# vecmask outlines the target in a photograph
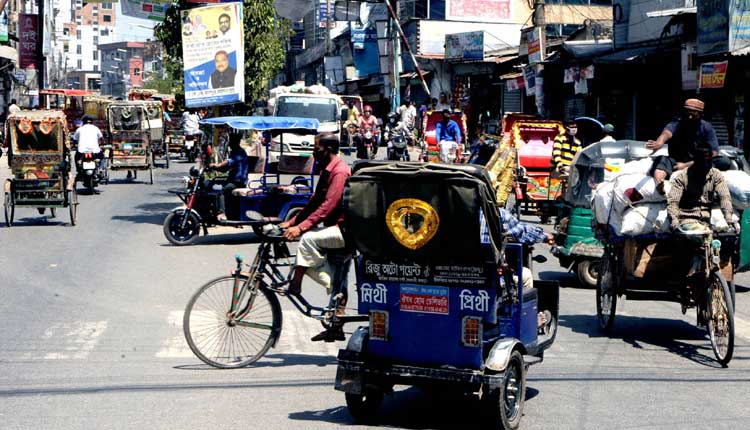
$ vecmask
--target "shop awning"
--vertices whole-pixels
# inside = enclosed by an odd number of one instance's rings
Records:
[[[501,80],[510,80],[517,79],[523,77],[523,73],[519,72],[511,72],[513,73],[509,73],[499,76],[500,81]]]
[[[646,13],[647,18],[663,17],[674,16],[685,14],[697,14],[697,6],[691,7],[685,7],[654,11]]]
[[[18,62],[18,53],[16,49],[10,46],[5,45],[1,45],[3,46],[0,46],[0,58],[4,58],[12,61],[16,63]]]
[[[608,53],[613,50],[613,45],[612,40],[607,39],[605,40],[594,40],[572,41],[565,41],[563,44],[563,48],[577,59],[588,59]]]
[[[648,46],[646,47],[641,47],[622,50],[609,54],[594,58],[594,63],[605,64],[614,64],[635,63],[644,62],[645,58],[665,48],[662,47]]]

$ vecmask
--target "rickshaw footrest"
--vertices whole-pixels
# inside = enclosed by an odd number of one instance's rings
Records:
[[[543,361],[543,356],[531,355],[524,355],[523,358],[525,364],[529,366],[542,363]]]

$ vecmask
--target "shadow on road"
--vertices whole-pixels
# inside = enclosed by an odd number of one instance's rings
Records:
[[[481,427],[482,406],[477,397],[443,389],[427,390],[411,387],[405,390],[386,396],[382,405],[377,412],[376,416],[365,424],[389,428],[420,429],[436,429],[477,428]],[[339,393],[341,406],[327,409],[295,412],[289,415],[290,419],[300,421],[312,421],[336,424],[352,425],[356,423],[347,410],[343,393]],[[538,390],[527,386],[526,395],[527,401],[538,395]]]
[[[18,208],[16,211],[13,222],[12,227],[7,227],[4,218],[0,218],[0,228],[15,228],[38,227],[65,226],[70,226],[68,208],[58,208],[56,218],[51,218],[48,211],[45,215],[38,215],[35,209],[28,209],[34,211],[34,214],[29,216],[19,217]]]
[[[178,205],[173,202],[168,203],[149,203],[138,205],[133,208],[138,212],[132,215],[115,215],[111,217],[111,220],[116,221],[125,221],[140,224],[149,224],[162,225],[168,213]]]
[[[202,232],[200,237],[190,246],[225,245],[236,245],[255,244],[260,243],[260,240],[251,229],[247,228],[248,229],[240,229],[232,230],[236,233],[227,233],[203,235]],[[165,240],[160,246],[171,247],[175,246]],[[164,218],[163,216],[159,224],[162,225]]]
[[[296,354],[285,354],[269,354],[265,356],[257,362],[243,368],[244,369],[272,368],[277,367],[302,366],[316,366],[323,367],[337,364],[336,356]],[[192,364],[190,365],[180,365],[172,367],[175,369],[193,371],[221,370],[205,364]]]
[[[574,333],[581,333],[593,338],[605,337],[622,340],[637,349],[645,349],[648,345],[666,350],[671,353],[708,367],[722,368],[715,360],[706,331],[684,321],[660,318],[649,318],[621,315],[617,315],[611,333],[605,335],[599,327],[597,317],[593,315],[561,315],[559,322],[561,326],[570,328]],[[699,344],[688,343],[697,340]]]

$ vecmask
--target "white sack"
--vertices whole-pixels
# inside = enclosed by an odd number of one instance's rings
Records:
[[[669,182],[665,182],[665,194],[663,195],[656,190],[656,183],[653,177],[643,174],[631,174],[618,176],[615,180],[615,191],[616,199],[620,199],[627,206],[631,204],[654,203],[666,201],[666,194],[668,194],[670,186]],[[635,189],[643,198],[640,200],[632,201],[628,198],[626,192],[630,189]]]
[[[734,170],[722,172],[728,185],[734,207],[738,209],[750,209],[750,175],[742,171]]]
[[[626,210],[622,219],[622,226],[619,233],[624,236],[634,236],[647,234],[668,232],[670,224],[668,215],[665,204],[661,203],[652,203],[648,204],[643,204]]]
[[[618,176],[623,175],[635,174],[648,175],[651,169],[654,161],[650,158],[644,158],[646,159],[637,160],[626,163],[620,168],[618,172]]]

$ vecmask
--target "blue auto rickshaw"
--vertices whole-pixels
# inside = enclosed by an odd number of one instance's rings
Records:
[[[217,203],[221,188],[216,189],[216,178],[209,177],[207,167],[191,169],[186,187],[168,190],[183,201],[184,205],[173,209],[164,221],[163,231],[170,243],[177,245],[188,245],[194,243],[202,229],[206,235],[210,226],[250,227],[257,230],[263,222],[277,218],[284,220],[292,219],[307,203],[312,195],[315,183],[314,170],[314,160],[311,154],[284,154],[283,135],[287,133],[307,135],[316,133],[319,124],[317,119],[286,117],[273,117],[261,116],[243,117],[234,116],[203,119],[200,123],[207,126],[223,126],[242,131],[256,131],[270,137],[279,136],[281,151],[277,162],[271,162],[270,139],[262,139],[266,157],[249,156],[249,169],[251,173],[261,173],[259,178],[249,180],[246,188],[239,188],[233,191],[234,200],[230,209],[228,204],[227,220],[219,220]]]
[[[409,163],[390,163],[370,161],[356,163],[344,195],[347,240],[356,252],[356,271],[359,314],[369,316],[369,325],[357,329],[339,354],[335,389],[344,392],[349,413],[358,421],[372,416],[386,394],[391,392],[394,385],[410,385],[479,394],[487,420],[496,428],[516,429],[523,413],[528,365],[542,361],[544,350],[552,344],[556,335],[559,290],[556,282],[534,281],[534,288],[523,289],[522,268],[531,266],[531,251],[518,244],[506,243],[490,179],[480,166]]]

